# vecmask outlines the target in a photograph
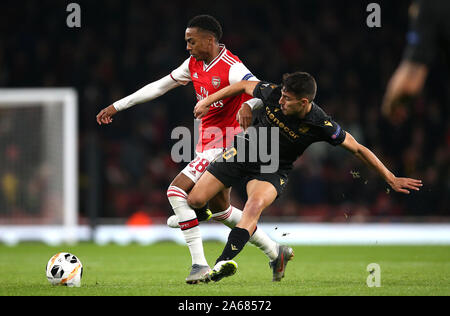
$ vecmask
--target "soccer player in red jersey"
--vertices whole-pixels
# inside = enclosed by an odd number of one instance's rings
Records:
[[[185,34],[185,38],[190,56],[182,65],[160,80],[153,82],[134,93],[118,101],[104,109],[96,116],[98,124],[108,124],[112,122],[112,117],[118,112],[140,103],[152,100],[175,88],[192,82],[195,90],[198,102],[225,87],[242,80],[257,80],[244,64],[223,45],[219,43],[222,33],[222,28],[216,19],[208,15],[201,15],[193,18],[188,24]],[[196,158],[183,169],[170,185],[167,192],[168,199],[174,211],[175,215],[169,218],[168,223],[170,227],[180,227],[190,251],[192,259],[192,269],[190,275],[186,278],[186,282],[192,284],[207,280],[210,269],[204,255],[200,230],[196,211],[187,204],[187,195],[212,161],[223,154],[225,148],[231,143],[234,135],[241,131],[236,116],[241,106],[244,102],[252,108],[260,101],[244,94],[220,100],[212,105],[208,114],[201,118],[199,143],[196,148]],[[209,201],[209,207],[213,214],[212,218],[232,228],[239,222],[242,216],[242,211],[230,205],[230,189],[226,188]],[[249,241],[265,252],[272,264],[278,263],[286,252],[292,253],[292,248],[277,243],[271,239],[261,230],[257,229]],[[276,275],[273,280],[279,281]]]

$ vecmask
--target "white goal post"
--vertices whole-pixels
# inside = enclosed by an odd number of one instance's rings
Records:
[[[62,242],[72,243],[77,241],[78,213],[78,150],[77,146],[78,136],[78,98],[76,90],[69,88],[36,88],[18,89],[0,89],[0,157],[0,225],[0,242],[14,244],[23,240],[37,240],[55,244]]]

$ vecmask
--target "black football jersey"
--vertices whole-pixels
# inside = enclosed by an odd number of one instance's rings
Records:
[[[281,86],[267,82],[259,82],[253,92],[253,97],[263,100],[263,107],[253,111],[253,125],[256,129],[258,136],[258,142],[261,146],[261,139],[267,139],[266,145],[269,153],[278,148],[271,148],[270,144],[272,127],[277,127],[279,134],[279,141],[277,145],[279,150],[279,168],[288,170],[292,169],[293,164],[298,157],[301,156],[308,146],[316,142],[324,141],[335,146],[340,144],[345,140],[346,132],[328,115],[316,104],[313,101],[311,110],[302,120],[296,116],[287,116],[282,113],[279,103],[278,103],[281,96]],[[267,137],[261,137],[261,128],[266,128]],[[253,145],[257,145],[255,141]]]

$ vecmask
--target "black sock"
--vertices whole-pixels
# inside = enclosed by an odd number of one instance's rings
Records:
[[[220,261],[226,260],[230,260],[237,256],[244,247],[250,238],[250,234],[247,230],[238,227],[234,227],[231,231],[229,235],[227,243],[220,257],[216,261],[216,263]]]
[[[198,221],[203,221],[207,220],[210,216],[207,211],[208,211],[208,205],[206,204],[205,206],[199,209],[192,209],[195,211]]]

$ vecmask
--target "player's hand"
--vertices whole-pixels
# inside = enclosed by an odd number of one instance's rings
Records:
[[[421,180],[414,179],[408,178],[400,178],[396,177],[389,183],[393,190],[401,193],[408,194],[411,192],[408,190],[412,190],[419,191],[420,189],[423,185]]]
[[[96,117],[97,123],[100,125],[104,124],[108,124],[112,123],[113,120],[112,117],[113,116],[118,112],[113,105],[110,105],[99,112]]]
[[[210,105],[206,100],[207,99],[202,99],[204,100],[199,101],[196,105],[193,112],[196,119],[200,119],[205,116],[206,116],[209,111]]]
[[[243,130],[246,131],[248,127],[252,124],[252,110],[248,104],[247,103],[243,103],[240,110],[238,111],[236,119]]]

